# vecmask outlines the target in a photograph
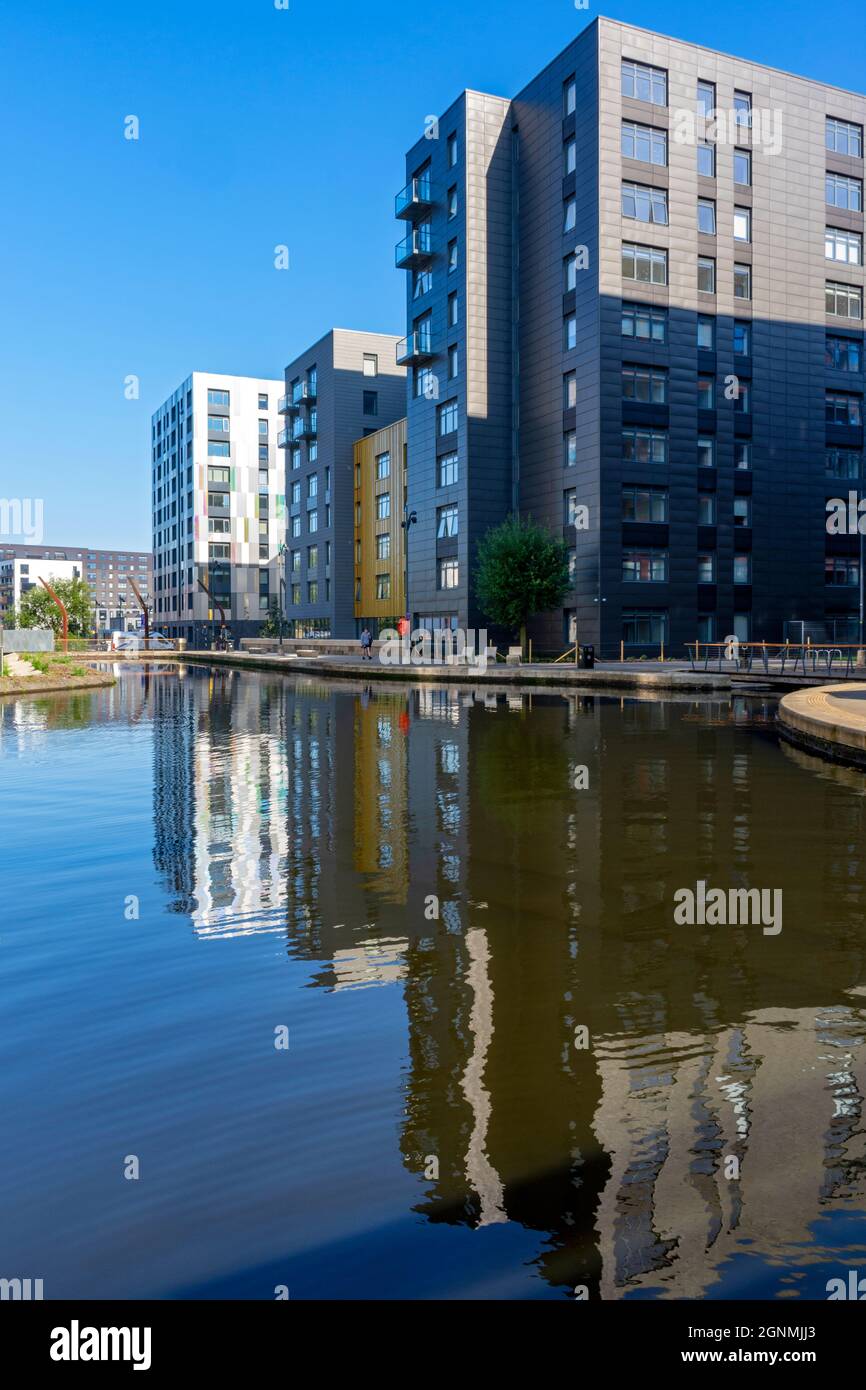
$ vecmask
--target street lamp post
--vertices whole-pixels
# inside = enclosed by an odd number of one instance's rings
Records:
[[[282,654],[283,648],[283,631],[286,585],[284,570],[284,557],[286,550],[286,543],[280,540],[277,553],[278,567],[279,619],[279,649]]]
[[[404,504],[404,514],[401,526],[404,532],[404,601],[407,620],[411,631],[411,610],[409,602],[409,532],[412,525],[417,523],[417,513],[409,509],[408,504]]]

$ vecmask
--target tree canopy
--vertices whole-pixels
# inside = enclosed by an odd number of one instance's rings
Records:
[[[88,636],[93,632],[94,616],[92,598],[88,584],[83,579],[59,579],[51,582],[52,587],[67,609],[69,620],[69,636]],[[62,632],[62,616],[52,597],[39,583],[26,591],[22,596],[14,622],[6,621],[6,625],[22,628],[52,628],[56,635]]]
[[[521,645],[525,646],[526,621],[533,615],[558,607],[569,589],[568,557],[566,544],[531,519],[511,516],[499,525],[487,531],[478,545],[475,586],[479,603],[486,616],[496,624],[520,631]]]

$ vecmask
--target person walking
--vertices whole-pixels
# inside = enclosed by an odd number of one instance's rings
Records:
[[[362,659],[372,660],[372,655],[371,651],[373,640],[372,635],[368,627],[365,626],[360,638],[362,653]]]

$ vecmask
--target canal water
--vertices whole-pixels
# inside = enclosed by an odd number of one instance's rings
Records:
[[[114,689],[0,704],[3,902],[0,935],[0,1277],[43,1278],[46,1298],[335,1298],[571,1298],[583,1287],[591,1299],[826,1298],[826,1281],[866,1267],[866,779],[778,744],[772,699],[669,699],[360,684],[156,666],[121,670]],[[673,895],[697,885],[783,890],[783,927],[677,925]]]

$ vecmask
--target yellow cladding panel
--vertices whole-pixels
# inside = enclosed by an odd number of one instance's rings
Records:
[[[354,446],[354,548],[355,616],[359,618],[391,618],[403,614],[405,607],[405,583],[404,531],[401,525],[405,500],[407,420],[402,419],[356,442]],[[387,598],[377,598],[377,580],[384,575],[389,577],[390,593]],[[386,492],[389,496],[389,515],[379,520],[377,498]],[[389,554],[387,558],[378,558],[377,538],[386,534],[389,538]],[[386,454],[389,458],[387,476],[377,477],[379,462]]]

